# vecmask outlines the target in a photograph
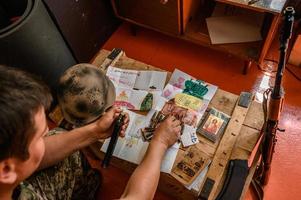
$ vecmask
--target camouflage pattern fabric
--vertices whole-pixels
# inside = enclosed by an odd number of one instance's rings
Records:
[[[99,172],[92,169],[84,156],[81,152],[77,151],[56,165],[38,172],[37,172],[30,177],[19,185],[15,192],[18,194],[14,196],[14,199],[23,200],[54,200],[85,199],[89,200],[91,199],[95,199],[95,195],[101,181],[101,177]],[[56,134],[58,133],[58,129],[50,132],[49,135]]]

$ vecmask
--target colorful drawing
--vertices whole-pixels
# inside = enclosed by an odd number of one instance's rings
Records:
[[[200,108],[201,108],[203,104],[201,99],[195,97],[187,94],[181,93],[175,95],[175,101],[176,105],[189,109],[195,110],[196,111]]]
[[[176,94],[182,93],[183,90],[180,88],[174,86],[170,84],[167,84],[164,89],[162,95],[165,98],[169,100],[175,97]]]
[[[148,111],[152,108],[153,104],[153,95],[152,93],[148,93],[145,97],[141,104],[140,109],[140,111]]]
[[[181,77],[178,77],[177,82],[172,85],[179,88],[182,88],[184,84],[185,78]]]
[[[177,69],[175,69],[173,73],[169,82],[169,84],[182,90],[181,92],[187,94],[194,96],[198,98],[210,101],[212,99],[216,92],[218,88],[217,86],[213,85],[201,80],[198,80],[192,76],[181,71]],[[174,98],[173,94],[168,94],[169,98],[168,99]],[[175,91],[170,89],[170,88],[171,87],[167,88],[173,93]]]
[[[198,80],[189,80],[185,81],[185,87],[183,91],[183,93],[185,93],[194,96],[198,98],[203,99],[204,97],[208,92],[208,86],[204,81]]]
[[[121,101],[128,101],[129,99],[128,95],[127,95],[126,91],[121,91],[121,93],[115,98]]]

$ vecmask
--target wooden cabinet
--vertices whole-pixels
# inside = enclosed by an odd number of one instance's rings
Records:
[[[281,18],[281,12],[287,0],[263,0],[248,6],[248,1],[244,0],[165,0],[111,0],[115,13],[118,17],[129,22],[189,41],[234,55],[245,61],[244,72],[245,74],[253,61],[259,64],[263,62],[269,48],[276,32]],[[213,10],[216,3],[222,4],[228,7],[242,10],[242,12],[253,12],[259,15],[264,15],[264,22],[261,29],[262,41],[252,42],[221,44],[211,44],[211,42],[206,24],[206,18],[211,16]]]
[[[174,34],[180,33],[180,28],[181,22],[180,24],[179,5],[179,0],[168,0],[164,1],[156,0],[148,1],[150,0],[115,0],[113,4],[117,11],[118,16],[126,19],[132,22],[148,26],[155,29]]]
[[[179,35],[183,33],[186,27],[186,25],[191,18],[191,14],[196,10],[199,0],[184,0],[186,1],[178,0],[112,0],[112,4],[116,14],[118,17],[130,22],[133,23],[162,32],[174,35]]]

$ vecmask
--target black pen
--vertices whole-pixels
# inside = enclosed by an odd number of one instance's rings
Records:
[[[112,156],[118,139],[123,123],[125,116],[125,114],[121,113],[118,117],[115,123],[112,135],[106,152],[102,163],[102,167],[105,168],[109,166],[110,160]]]

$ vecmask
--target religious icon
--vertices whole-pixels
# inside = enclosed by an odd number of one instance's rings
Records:
[[[222,125],[224,121],[224,120],[221,119],[211,114],[210,114],[203,127],[203,129],[210,133],[215,134],[217,134]]]
[[[197,130],[197,132],[213,142],[215,142],[220,138],[224,131],[230,119],[230,116],[226,115],[226,114],[219,111],[217,109],[211,108],[208,113],[207,116],[198,127]]]

